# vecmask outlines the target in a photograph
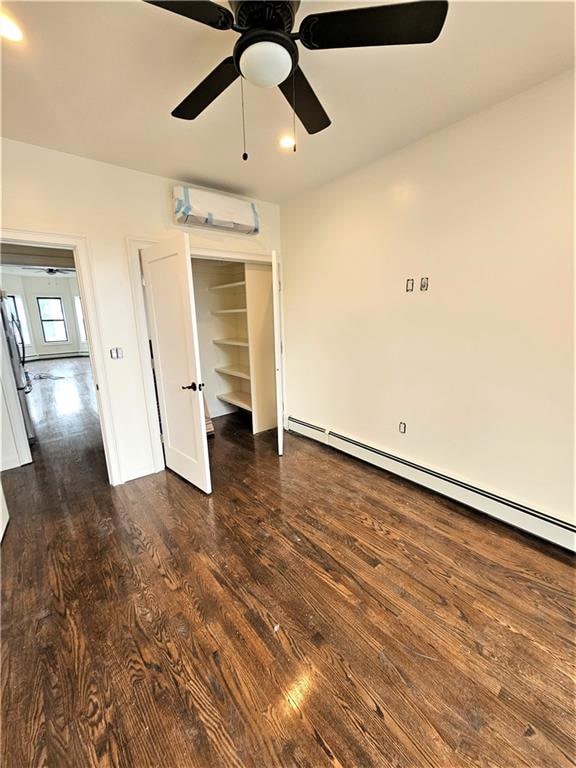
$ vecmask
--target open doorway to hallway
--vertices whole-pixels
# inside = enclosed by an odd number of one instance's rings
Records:
[[[66,471],[70,472],[70,466],[91,466],[91,475],[97,474],[104,482],[107,478],[106,467],[94,385],[89,358],[85,355],[58,359],[42,359],[29,362],[26,367],[32,380],[32,388],[28,400],[31,419],[37,435],[32,448],[32,460],[48,461],[53,464],[67,463]]]
[[[16,402],[21,410],[32,461],[41,463],[44,469],[62,476],[75,466],[92,466],[92,475],[108,478],[97,403],[96,390],[91,368],[89,346],[73,251],[62,249],[3,244],[0,271],[2,330],[6,338],[11,370],[18,395]],[[27,462],[18,459],[18,453],[4,450],[2,457],[2,470],[8,470]]]

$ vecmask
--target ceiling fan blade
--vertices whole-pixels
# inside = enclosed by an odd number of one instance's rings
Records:
[[[302,44],[309,49],[321,49],[430,43],[437,39],[443,27],[448,9],[448,3],[444,0],[420,0],[422,1],[352,9],[315,14],[305,17],[300,27],[299,36]]]
[[[190,120],[194,119],[220,95],[239,75],[231,56],[223,60],[172,112],[172,116],[182,119]]]
[[[329,126],[331,122],[314,91],[298,65],[293,74],[278,86],[293,109],[308,133],[313,134],[320,132]]]
[[[232,14],[228,9],[207,0],[144,0],[150,4],[164,9],[220,30],[228,30],[232,28],[234,22],[234,18]]]

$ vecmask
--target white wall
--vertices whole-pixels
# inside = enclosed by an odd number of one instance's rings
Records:
[[[573,303],[573,80],[566,74],[430,136],[362,169],[300,196],[282,207],[287,413],[358,440],[563,520],[573,515],[574,371]],[[430,277],[430,291],[405,293],[406,278]],[[399,434],[399,421],[407,422],[407,434]]]
[[[5,268],[0,267],[0,285],[7,293],[22,297],[30,335],[31,344],[26,346],[26,359],[56,356],[70,356],[88,353],[88,345],[81,340],[74,302],[74,297],[79,295],[78,283],[74,275],[62,277],[51,277],[47,275],[33,274],[29,276],[7,273]],[[68,338],[68,342],[45,342],[42,330],[37,301],[37,297],[52,297],[61,297]]]
[[[129,278],[126,237],[155,241],[169,235],[171,226],[171,191],[174,181],[10,140],[4,140],[2,177],[3,227],[86,236],[89,244],[92,275],[104,348],[123,347],[125,358],[117,360],[106,357],[106,377],[110,389],[115,441],[118,447],[122,476],[124,480],[153,472],[154,463],[145,404],[145,397]],[[258,202],[262,231],[257,237],[197,233],[192,238],[193,245],[211,248],[263,253],[279,247],[279,214],[277,205]]]

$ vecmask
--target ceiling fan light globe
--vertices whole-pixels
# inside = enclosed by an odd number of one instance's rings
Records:
[[[261,41],[249,46],[242,54],[240,58],[240,70],[245,79],[257,86],[265,88],[274,87],[285,81],[291,73],[293,65],[292,58],[287,49],[278,43],[267,41]]]

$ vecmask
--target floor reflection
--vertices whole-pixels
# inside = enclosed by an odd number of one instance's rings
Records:
[[[41,447],[55,440],[66,439],[75,434],[81,433],[92,448],[101,445],[101,435],[94,386],[89,357],[30,361],[26,368],[32,380],[32,390],[27,397],[30,413],[37,435],[37,446]]]
[[[82,406],[80,395],[77,382],[73,380],[65,380],[55,382],[54,391],[54,403],[56,407],[57,416],[63,416],[77,413],[81,410]]]

